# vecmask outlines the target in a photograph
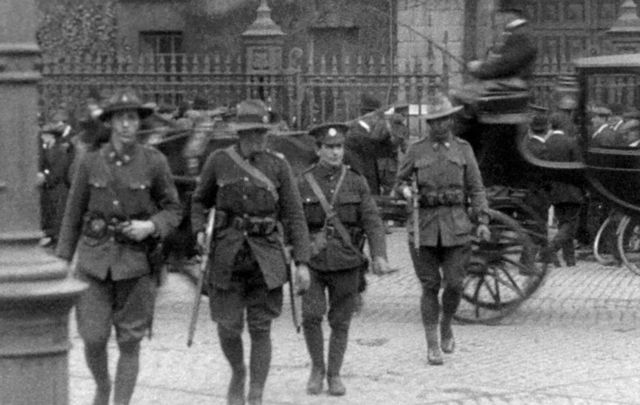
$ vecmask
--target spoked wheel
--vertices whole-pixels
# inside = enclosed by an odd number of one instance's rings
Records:
[[[512,312],[539,287],[547,271],[547,264],[536,262],[536,249],[528,232],[511,217],[499,211],[491,210],[491,220],[490,227],[492,234],[490,242],[474,241],[472,257],[467,268],[467,275],[464,283],[463,300],[455,318],[462,322],[473,323],[495,323]]]
[[[634,217],[624,216],[620,222],[617,232],[617,245],[622,261],[629,270],[636,274],[640,275],[640,217]]]
[[[601,265],[608,266],[614,265],[619,261],[614,254],[615,247],[613,237],[616,233],[614,233],[621,223],[620,218],[620,214],[612,213],[607,217],[598,230],[593,245],[593,253],[595,258]],[[607,243],[609,247],[610,252],[605,252]],[[613,240],[605,240],[610,238]]]

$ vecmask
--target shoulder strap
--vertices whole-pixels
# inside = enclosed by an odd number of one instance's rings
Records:
[[[254,166],[250,164],[247,160],[242,158],[237,152],[234,147],[231,147],[223,150],[238,166],[253,178],[263,184],[272,195],[277,202],[278,200],[278,194],[275,186],[271,180],[260,170]]]
[[[341,176],[338,181],[335,191],[332,197],[332,203],[330,204],[311,171],[305,172],[304,177],[305,179],[318,199],[326,217],[325,224],[330,223],[337,231],[344,243],[353,251],[358,255],[362,257],[362,252],[355,247],[352,242],[349,233],[338,217],[333,207],[335,203],[336,197],[346,174],[347,169],[344,165],[342,168]]]

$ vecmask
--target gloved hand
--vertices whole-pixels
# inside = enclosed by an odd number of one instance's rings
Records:
[[[310,271],[306,263],[301,263],[296,266],[296,270],[294,280],[295,289],[297,294],[300,295],[304,294],[310,287]]]
[[[131,220],[128,224],[123,227],[122,231],[125,235],[131,239],[138,241],[142,241],[143,240],[155,232],[156,230],[155,224],[149,220]]]

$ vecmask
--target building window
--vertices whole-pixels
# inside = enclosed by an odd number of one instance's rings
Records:
[[[160,55],[173,54],[179,54],[183,53],[183,36],[182,32],[169,32],[149,31],[147,32],[140,32],[140,52],[146,54]]]

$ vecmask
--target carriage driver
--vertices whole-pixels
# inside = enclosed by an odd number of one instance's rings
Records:
[[[412,144],[400,164],[397,177],[400,193],[411,202],[414,197],[418,199],[419,209],[417,214],[419,235],[414,235],[415,212],[409,219],[408,223],[410,252],[416,274],[422,286],[421,307],[422,318],[426,336],[428,364],[443,365],[442,351],[452,354],[455,343],[450,323],[460,303],[466,266],[470,258],[472,223],[466,206],[471,205],[473,216],[480,223],[476,230],[477,236],[484,240],[490,239],[488,207],[485,191],[477,162],[470,144],[452,134],[453,115],[463,107],[453,107],[448,98],[440,94],[428,100],[426,120],[430,130],[430,135]],[[445,283],[441,306],[438,299],[441,282],[441,268]],[[417,176],[417,190],[411,190],[412,176]],[[438,325],[441,339],[439,346]]]
[[[107,345],[113,324],[120,354],[116,371],[113,403],[117,405],[129,404],[134,390],[139,368],[140,342],[151,325],[154,308],[156,281],[153,276],[158,264],[151,253],[159,251],[157,241],[165,237],[179,225],[182,211],[166,158],[158,150],[138,144],[137,133],[141,120],[152,111],[142,106],[135,94],[124,91],[114,95],[98,117],[110,127],[110,139],[98,149],[85,152],[79,160],[68,198],[56,254],[69,262],[77,252],[77,277],[86,282],[89,287],[81,295],[76,308],[78,329],[84,343],[85,359],[97,386],[93,405],[108,405],[111,389],[111,381],[108,370]]]
[[[313,396],[322,393],[324,379],[326,375],[330,395],[345,395],[346,389],[339,375],[347,345],[349,328],[358,295],[362,267],[366,268],[368,262],[361,251],[365,236],[368,240],[375,267],[382,273],[389,272],[386,256],[385,233],[381,218],[365,178],[343,163],[346,136],[349,126],[341,123],[329,123],[312,128],[308,133],[316,139],[319,161],[301,174],[298,183],[312,240],[311,281],[309,291],[303,296],[303,327],[305,340],[311,360],[311,371],[306,391]],[[321,325],[323,316],[327,313],[331,332],[329,341],[328,360],[325,367],[323,334]],[[324,291],[328,292],[328,305]]]
[[[263,391],[271,363],[271,321],[280,315],[283,301],[282,286],[287,280],[287,267],[282,237],[293,243],[293,258],[297,266],[295,278],[300,291],[307,290],[309,283],[309,238],[300,196],[289,164],[282,156],[266,149],[266,135],[269,128],[267,107],[259,100],[248,100],[237,104],[235,128],[239,137],[239,144],[215,151],[207,159],[201,172],[201,180],[193,194],[191,215],[192,225],[200,245],[204,244],[205,210],[216,207],[216,227],[214,241],[211,251],[211,270],[209,280],[205,280],[209,286],[209,300],[212,320],[217,323],[220,346],[231,368],[232,375],[227,394],[227,404],[232,405],[244,405],[246,372],[242,337],[245,315],[251,342],[249,370],[248,404],[253,405],[262,404]],[[280,230],[283,224],[285,233]]]

